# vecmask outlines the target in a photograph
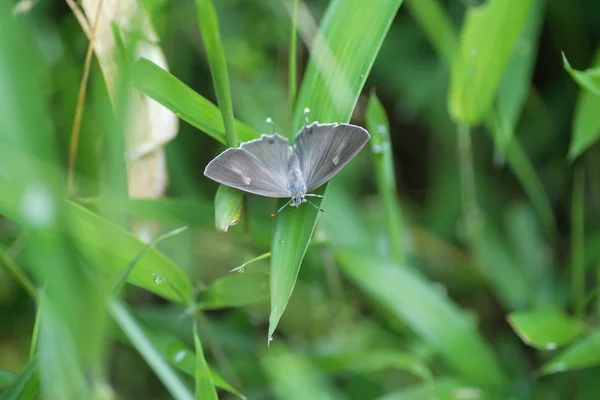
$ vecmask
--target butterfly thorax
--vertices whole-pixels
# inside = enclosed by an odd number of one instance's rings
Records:
[[[298,206],[306,201],[305,199],[306,191],[306,184],[302,173],[300,167],[299,161],[297,156],[294,153],[290,159],[289,168],[289,192],[291,199],[290,206]]]

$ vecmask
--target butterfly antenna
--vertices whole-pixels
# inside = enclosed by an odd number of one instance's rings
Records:
[[[324,213],[326,211],[324,210],[313,203],[307,199],[305,199],[306,201],[307,202],[320,211]]]
[[[275,213],[271,214],[271,217],[274,217],[275,216],[285,208],[292,200],[292,198],[290,198],[290,200],[284,204],[281,208],[278,209]]]
[[[309,125],[308,115],[310,111],[309,107],[304,109],[304,114],[305,126]]]
[[[266,120],[266,122],[270,125],[271,125],[272,130],[272,134],[275,134],[275,126],[273,121],[272,118],[268,117]]]

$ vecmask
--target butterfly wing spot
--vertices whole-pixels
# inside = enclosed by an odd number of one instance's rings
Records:
[[[250,178],[246,176],[242,176],[243,181],[246,185],[250,185],[251,181],[252,181],[251,178]]]

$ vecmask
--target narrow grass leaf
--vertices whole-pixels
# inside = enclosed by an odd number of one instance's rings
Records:
[[[380,0],[376,8],[362,0],[335,0],[330,3],[322,20],[322,24],[314,42],[309,44],[311,54],[305,77],[301,86],[294,115],[293,131],[298,131],[304,124],[304,110],[307,106],[311,111],[309,118],[323,122],[348,122],[382,42],[403,0]],[[269,320],[269,338],[273,334],[291,296],[303,258],[313,233],[317,218],[318,211],[309,206],[295,208],[289,207],[277,216],[276,226],[272,241],[271,272],[270,286],[271,296],[271,312]],[[312,33],[305,26],[305,20],[299,18],[298,25],[304,39],[308,38]],[[328,185],[324,185],[314,192],[322,195]],[[320,205],[322,199],[316,199],[315,204]]]
[[[585,259],[585,176],[585,171],[583,165],[576,165],[574,171],[574,175],[572,191],[570,223],[571,221],[571,230],[570,234],[571,238],[570,266],[571,280],[571,290],[572,302],[575,313],[578,317],[583,317],[585,310],[586,282]]]
[[[585,326],[580,320],[574,319],[559,310],[549,309],[544,310],[537,310],[516,312],[512,313],[508,316],[508,320],[515,333],[526,343],[531,346],[541,350],[553,350],[559,347],[569,344],[585,331]]]
[[[520,143],[513,133],[506,134],[501,125],[495,126],[492,122],[492,116],[497,119],[497,111],[491,111],[486,118],[487,132],[493,135],[494,140],[506,136],[514,138],[502,146],[504,153],[509,165],[513,171],[541,217],[548,232],[553,233],[557,232],[555,220],[550,202],[532,164]],[[449,15],[444,9],[438,0],[411,0],[408,4],[414,18],[426,33],[433,46],[448,65],[452,65],[454,53],[458,44],[458,40],[452,28],[452,21]],[[497,144],[500,148],[501,144],[498,140]],[[532,8],[536,9],[535,4]]]
[[[379,305],[383,306],[391,315],[409,326],[426,343],[438,352],[449,367],[470,381],[478,385],[500,387],[504,382],[504,376],[491,349],[469,318],[463,311],[440,291],[411,269],[376,257],[373,250],[361,247],[353,243],[345,243],[335,244],[345,235],[346,225],[333,223],[336,218],[353,220],[359,212],[351,203],[350,196],[334,185],[331,189],[326,201],[336,205],[331,212],[334,218],[324,224],[327,237],[331,238],[331,244],[342,272],[346,275],[364,292]],[[367,229],[364,225],[357,228],[364,238],[377,234]]]
[[[224,125],[221,113],[217,106],[197,93],[171,74],[150,61],[142,58],[133,63],[132,82],[137,89],[172,111],[182,119],[225,145],[227,142]],[[258,132],[244,123],[236,121],[235,128],[238,139],[243,142],[251,140],[260,136]]]
[[[174,398],[178,400],[193,400],[194,398],[187,388],[156,349],[137,322],[125,307],[118,300],[109,300],[109,307],[110,312],[117,324],[123,331],[133,345],[159,378]]]
[[[248,272],[250,273],[238,273],[220,278],[215,281],[204,291],[199,294],[198,305],[201,309],[208,310],[220,309],[232,307],[242,307],[248,305],[267,301],[269,297],[268,279],[268,274]]]
[[[38,366],[38,361],[36,357],[28,362],[22,370],[16,376],[12,375],[12,380],[9,382],[10,378],[7,373],[3,370],[4,384],[9,383],[9,387],[5,389],[0,397],[0,400],[11,400],[32,399],[38,396],[39,389]],[[3,388],[0,384],[0,389]]]
[[[123,274],[115,286],[113,292],[118,295],[127,280],[128,277],[133,270],[133,269],[142,257],[147,253],[149,249],[153,248],[161,241],[169,238],[179,234],[187,229],[187,227],[182,227],[161,235],[156,238],[150,243],[145,246],[135,257],[127,266]]]
[[[421,26],[429,40],[437,52],[445,61],[450,66],[458,46],[458,38],[452,21],[449,15],[444,9],[438,0],[407,0],[406,4],[415,19]]]
[[[2,370],[0,370],[0,389],[5,389],[10,386],[15,381],[16,377],[16,375],[11,372]]]
[[[373,154],[373,159],[376,175],[376,181],[380,197],[382,198],[388,237],[391,253],[396,261],[400,263],[404,262],[404,235],[402,221],[403,221],[399,198],[398,200],[390,133],[389,123],[384,108],[373,91],[370,96],[366,114],[367,127],[371,134],[370,146]]]
[[[600,96],[600,66],[599,68],[596,61],[593,66],[593,67],[583,71],[577,70],[572,67],[569,62],[565,54],[562,53],[563,62],[563,66],[565,69],[577,83],[582,89],[589,91],[595,94]]]
[[[571,345],[557,356],[542,366],[541,371],[544,375],[580,369],[600,365],[600,330],[595,330],[579,341]]]
[[[327,378],[319,371],[317,366],[311,364],[309,360],[298,353],[288,350],[280,344],[274,346],[263,356],[262,363],[273,388],[276,399],[295,400],[303,400],[307,399],[316,400],[330,400],[343,399],[344,397],[336,391],[334,387],[330,385]]]
[[[460,40],[460,48],[452,67],[449,94],[449,110],[452,117],[458,124],[475,125],[481,122],[486,113],[490,110],[492,103],[518,37],[522,31],[532,0],[525,0],[517,2],[508,2],[504,0],[490,0],[483,5],[468,10],[464,20]]]
[[[154,347],[170,365],[182,372],[192,377],[194,376],[196,365],[196,359],[195,352],[182,343],[169,333],[148,328],[140,324],[139,327],[150,341]],[[211,379],[214,385],[234,395],[243,400],[247,398],[238,391],[222,377],[219,373],[209,366]],[[129,346],[133,346],[132,342],[121,332],[115,332],[115,338],[120,342]]]
[[[197,328],[198,323],[194,319],[193,326],[193,332],[195,351],[195,366],[194,370],[195,384],[195,395],[197,400],[218,400],[218,398],[215,387],[212,381],[210,371],[205,359]]]
[[[534,64],[536,59],[539,38],[543,20],[543,16],[546,0],[533,0],[525,21],[524,27],[514,46],[510,60],[505,70],[499,87],[495,109],[506,134],[502,136],[500,142],[505,143],[513,138],[515,129],[531,85]]]
[[[598,74],[598,91],[591,90],[586,86],[582,86],[577,99],[572,129],[572,138],[569,150],[569,157],[572,161],[599,140],[600,134],[600,74]],[[571,69],[565,57],[565,66],[572,76],[578,76],[583,73]],[[600,66],[600,50],[597,50],[592,66]],[[600,67],[596,69],[600,72]]]
[[[391,369],[408,372],[418,377],[423,381],[433,383],[433,376],[426,364],[414,356],[409,354],[389,349],[369,349],[364,352],[350,352],[337,355],[332,355],[320,356],[313,359],[315,363],[325,372],[330,374],[342,371],[350,371],[358,373],[365,374]]]

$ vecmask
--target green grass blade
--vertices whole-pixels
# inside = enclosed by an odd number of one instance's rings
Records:
[[[252,304],[263,302],[269,299],[268,275],[263,273],[249,273],[230,275],[220,278],[215,281],[204,291],[199,296],[198,305],[201,309],[208,310],[219,309],[231,307],[241,307]]]
[[[571,289],[572,303],[575,314],[579,317],[583,317],[586,302],[585,295],[586,280],[585,261],[585,171],[581,165],[575,167],[572,192],[571,213],[571,257],[570,261],[571,277]]]
[[[585,337],[576,343],[570,346],[554,358],[543,365],[541,371],[544,375],[575,370],[593,366],[600,365],[600,330],[595,330]]]
[[[572,138],[569,150],[569,157],[572,161],[599,140],[600,134],[600,113],[597,111],[600,110],[600,77],[598,80],[598,91],[591,90],[589,85],[584,86],[580,83],[581,79],[576,79],[582,88],[579,93],[576,105],[572,131]],[[565,66],[573,77],[581,77],[582,72],[572,70],[565,56],[564,60]],[[600,66],[600,50],[597,51],[592,65],[596,67]]]
[[[574,319],[560,311],[552,309],[538,310],[515,312],[508,315],[508,320],[516,334],[527,344],[541,350],[552,350],[570,343],[585,331],[585,325],[579,320]]]
[[[182,119],[199,129],[223,144],[227,144],[227,140],[222,116],[218,107],[200,95],[169,73],[150,61],[142,58],[136,61],[133,66],[133,85],[139,90],[172,111]],[[238,138],[242,142],[251,140],[261,136],[254,129],[241,122],[235,121],[235,127]]]
[[[196,0],[197,15],[199,26],[208,60],[214,86],[226,133],[227,143],[229,147],[238,147],[238,139],[236,133],[232,102],[225,53],[220,38],[219,26],[217,14],[212,0]]]
[[[439,3],[439,0],[407,0],[406,4],[413,16],[420,25],[437,52],[449,66],[451,64],[458,46],[458,38],[451,19]]]
[[[263,365],[268,377],[271,382],[276,399],[295,400],[303,400],[307,399],[316,400],[334,400],[343,398],[320,372],[316,366],[312,365],[308,359],[295,352],[293,352],[279,344],[274,346],[266,353],[263,359]]]
[[[194,370],[195,384],[195,395],[197,400],[218,400],[217,393],[212,381],[210,372],[207,364],[204,355],[198,332],[198,323],[194,318],[193,325],[193,332],[195,352],[195,366]]]
[[[367,241],[367,237],[378,235],[358,221],[359,212],[353,205],[348,194],[334,185],[330,190],[326,201],[337,206],[330,211],[334,218],[324,224],[326,234],[335,250],[335,255],[341,269],[351,280],[377,304],[383,306],[394,318],[404,322],[428,345],[439,353],[447,366],[477,385],[500,387],[504,381],[504,377],[491,349],[469,318],[460,308],[412,269],[377,257],[374,250],[361,244]],[[355,223],[355,230],[362,233],[362,237],[358,237],[352,242],[347,242],[346,231],[351,223]],[[335,219],[343,219],[345,223],[334,223]]]
[[[563,65],[566,70],[582,89],[589,91],[594,94],[600,96],[600,66],[599,68],[596,61],[593,66],[593,67],[584,71],[580,71],[572,68],[565,54],[562,52],[563,61]]]
[[[433,399],[442,400],[456,400],[457,396],[461,396],[461,392],[471,400],[483,400],[488,398],[483,391],[477,388],[466,385],[452,378],[443,378],[437,380],[432,384],[422,384],[414,386],[391,393],[377,399],[378,400],[429,400]]]
[[[512,54],[502,78],[498,91],[495,110],[499,116],[501,125],[508,135],[503,135],[501,142],[512,139],[519,118],[531,86],[534,65],[536,60],[539,36],[541,32],[544,8],[546,0],[533,0],[525,21],[524,27],[513,49]]]
[[[486,113],[490,110],[492,103],[518,37],[522,31],[532,0],[525,0],[517,2],[508,2],[504,0],[490,0],[483,5],[469,9],[465,17],[461,34],[459,52],[452,66],[448,106],[450,114],[457,124],[475,125],[480,123]]]
[[[298,9],[299,0],[293,0],[292,22],[290,39],[289,58],[288,66],[289,70],[289,76],[288,80],[289,86],[288,90],[290,109],[293,111],[297,94],[297,31]]]
[[[510,142],[502,144],[499,140],[496,145],[502,148],[509,165],[519,180],[524,190],[531,200],[549,232],[553,234],[557,232],[555,220],[550,202],[532,164],[520,143],[513,133],[502,132],[500,125],[496,126],[492,123],[490,116],[498,112],[492,111],[486,119],[488,133],[493,135],[494,140],[504,137],[514,137]],[[455,32],[451,29],[452,25],[450,17],[437,0],[411,0],[409,4],[412,15],[427,34],[433,46],[448,65],[452,65],[455,48],[458,44]],[[509,64],[508,68],[514,67],[514,64]],[[507,70],[505,74],[513,74]],[[532,9],[536,10],[536,4]]]
[[[304,123],[303,111],[306,106],[311,109],[310,119],[322,122],[348,122],[379,49],[402,0],[381,0],[376,7],[360,0],[334,0],[330,4],[323,18],[320,33],[311,47],[311,56],[296,105],[294,117],[294,131],[300,130]],[[271,312],[269,320],[269,337],[273,334],[290,297],[296,281],[300,266],[315,227],[318,211],[309,206],[295,208],[289,207],[277,216],[276,226],[272,241],[271,272],[270,288],[271,292]],[[324,185],[314,193],[323,194],[327,185]],[[321,204],[320,198],[315,204]],[[303,23],[299,18],[299,26]]]
[[[367,126],[372,136],[370,141],[375,167],[377,187],[383,202],[383,207],[387,224],[388,239],[392,255],[397,262],[403,263],[405,259],[403,247],[404,245],[403,219],[399,200],[397,196],[396,178],[394,168],[389,123],[383,107],[375,94],[371,93],[366,113]]]
[[[10,400],[33,399],[37,397],[39,391],[38,362],[37,357],[28,362],[26,366],[22,369],[16,377],[13,376],[13,380],[9,387],[5,389],[0,397],[0,400]]]
[[[64,201],[65,209],[65,218],[71,222],[71,232],[70,239],[94,267],[116,279],[131,261],[147,246],[137,238],[119,226],[70,201]],[[186,303],[191,295],[191,284],[185,274],[171,261],[156,249],[148,249],[145,255],[128,277],[129,282],[153,292],[162,297],[181,303]],[[13,187],[0,180],[0,213],[19,222],[18,211],[20,206],[19,199]],[[170,284],[156,284],[154,274],[159,276]],[[111,258],[116,263],[105,263],[106,258]],[[102,238],[111,238],[110,243]]]
[[[195,372],[196,364],[195,352],[168,333],[148,328],[140,324],[140,328],[155,348],[170,365],[189,376],[193,377]],[[230,384],[216,371],[209,366],[211,379],[214,385],[234,395],[243,400],[247,398],[238,391]],[[129,346],[133,346],[131,341],[121,332],[115,332],[116,340]]]
[[[118,295],[126,282],[129,276],[133,269],[139,261],[150,249],[155,247],[161,241],[177,235],[182,232],[189,228],[185,226],[171,231],[161,235],[157,237],[151,242],[146,245],[135,257],[127,266],[123,274],[115,286],[113,292]]]
[[[193,400],[194,398],[187,388],[182,382],[153,345],[137,322],[121,302],[114,300],[109,300],[109,309],[114,320],[123,331],[140,354],[156,374],[174,398],[178,400]]]

